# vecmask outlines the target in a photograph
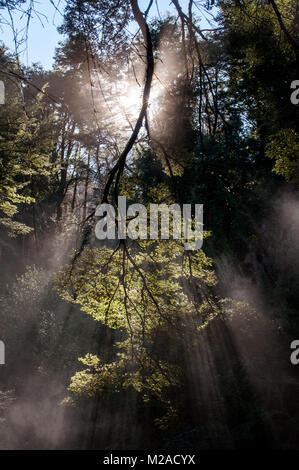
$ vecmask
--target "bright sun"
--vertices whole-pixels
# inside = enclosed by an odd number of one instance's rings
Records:
[[[124,110],[127,112],[131,112],[135,109],[141,106],[142,99],[142,95],[140,91],[140,88],[135,87],[134,89],[130,87],[126,92],[125,94],[121,95],[119,100],[120,102],[121,107],[125,108]]]
[[[127,88],[127,89],[119,98],[120,106],[126,114],[134,115],[140,110],[142,103],[142,88],[137,86],[133,87],[132,86]],[[156,112],[159,98],[161,97],[162,92],[160,87],[156,84],[154,84],[151,89],[149,104],[149,109],[150,107],[151,112]]]

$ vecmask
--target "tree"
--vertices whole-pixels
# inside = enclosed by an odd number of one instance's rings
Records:
[[[1,106],[0,115],[2,133],[0,143],[1,158],[0,163],[0,178],[1,182],[0,195],[0,208],[2,215],[0,222],[1,226],[7,229],[11,236],[29,233],[32,228],[14,218],[20,205],[31,204],[35,201],[35,196],[32,191],[32,182],[36,176],[49,178],[52,170],[51,155],[53,144],[53,116],[46,113],[43,101],[43,90],[36,96],[36,102],[29,105],[25,104],[22,85],[18,79],[10,84],[5,73],[4,77],[6,86],[7,99],[5,104]],[[3,60],[11,64],[11,58],[5,56],[4,50],[2,50]]]

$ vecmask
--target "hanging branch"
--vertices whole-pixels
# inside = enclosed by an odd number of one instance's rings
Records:
[[[143,92],[142,105],[138,118],[132,133],[124,149],[118,158],[117,162],[111,170],[103,192],[102,203],[108,203],[108,198],[111,187],[115,179],[114,194],[115,203],[117,204],[119,181],[125,167],[127,157],[136,141],[144,119],[146,115],[150,94],[151,86],[154,70],[154,61],[152,41],[148,25],[142,13],[139,8],[137,0],[130,0],[131,5],[134,17],[140,28],[145,43],[146,51],[146,68],[145,83]],[[86,225],[87,221],[93,218],[95,214],[95,210],[93,210],[85,219],[82,223],[85,228],[80,246],[73,258],[71,265],[71,274],[76,261],[81,254],[88,241],[92,227]]]
[[[115,179],[115,188],[114,195],[116,202],[117,200],[118,189],[120,177],[124,169],[127,157],[137,139],[140,130],[145,116],[148,105],[154,69],[154,62],[152,42],[149,28],[143,15],[139,8],[137,0],[130,0],[131,5],[134,17],[140,28],[145,44],[147,53],[146,54],[146,73],[144,89],[143,93],[142,106],[136,123],[130,138],[127,143],[117,162],[112,169],[104,189],[102,203],[107,203],[110,190]]]

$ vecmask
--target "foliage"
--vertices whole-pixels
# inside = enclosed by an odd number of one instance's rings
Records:
[[[12,89],[12,94],[7,93],[8,97],[6,103],[0,107],[0,123],[1,127],[0,148],[0,210],[2,214],[0,225],[6,229],[11,236],[29,233],[33,228],[14,219],[20,206],[34,203],[36,199],[32,191],[32,183],[35,177],[42,177],[49,178],[52,172],[51,155],[53,144],[53,134],[52,130],[53,116],[45,114],[44,105],[42,101],[43,93],[37,95],[35,103],[25,107],[20,98],[20,94]]]
[[[196,252],[184,252],[181,243],[169,241],[155,243],[141,241],[137,246],[124,246],[114,250],[103,247],[95,249],[86,248],[76,263],[62,271],[57,280],[58,289],[63,298],[81,306],[83,311],[111,329],[121,329],[123,338],[117,342],[114,361],[104,364],[101,359],[95,355],[89,354],[79,359],[87,368],[73,375],[69,389],[76,396],[95,396],[105,393],[116,393],[131,387],[140,393],[145,404],[150,400],[159,401],[165,410],[164,419],[156,418],[156,423],[162,428],[167,427],[179,411],[179,395],[173,391],[181,387],[186,381],[188,376],[183,357],[186,353],[186,340],[191,351],[200,341],[201,333],[217,315],[229,320],[231,316],[250,317],[250,308],[246,313],[246,305],[236,304],[230,300],[221,301],[213,296],[210,290],[215,284],[215,276],[211,268],[211,262],[202,251]]]
[[[273,168],[274,172],[284,177],[286,180],[291,182],[298,181],[299,175],[299,134],[292,129],[283,129],[271,137],[270,141],[267,145],[265,153],[267,157],[275,160],[275,164]]]

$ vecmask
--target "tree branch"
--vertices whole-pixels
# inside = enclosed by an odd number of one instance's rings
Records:
[[[140,130],[147,110],[154,68],[154,61],[152,43],[150,32],[145,19],[139,8],[137,0],[130,0],[131,5],[134,17],[139,26],[143,36],[147,52],[146,55],[146,63],[147,63],[144,89],[143,93],[142,106],[136,123],[130,138],[127,143],[117,162],[111,171],[107,182],[104,189],[103,198],[102,202],[107,203],[110,190],[116,176],[115,187],[115,199],[117,199],[118,188],[120,177],[124,169],[126,159],[138,136]]]

